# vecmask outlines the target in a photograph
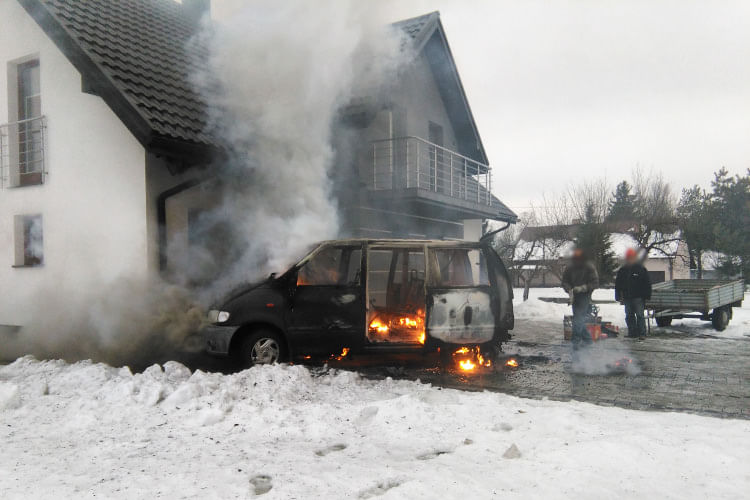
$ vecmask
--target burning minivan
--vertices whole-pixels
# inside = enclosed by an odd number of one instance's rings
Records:
[[[212,354],[230,356],[242,367],[341,353],[363,353],[417,351],[440,351],[451,353],[464,346],[479,351],[490,350],[508,338],[514,323],[511,283],[506,269],[498,255],[487,242],[411,240],[349,239],[322,242],[296,264],[279,276],[273,275],[264,282],[247,286],[232,294],[224,304],[209,312],[211,324],[204,331],[206,350]]]

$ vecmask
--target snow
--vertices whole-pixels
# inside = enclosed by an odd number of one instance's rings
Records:
[[[569,305],[546,302],[539,299],[542,297],[567,298],[568,294],[561,288],[531,288],[528,301],[523,302],[523,289],[514,289],[514,314],[517,319],[531,319],[541,321],[560,323],[562,332],[562,324],[563,316],[573,314]],[[706,322],[699,319],[682,319],[673,321],[671,328],[690,334],[710,335],[723,338],[735,338],[750,337],[750,294],[746,294],[741,308],[733,308],[733,317],[725,331],[719,332],[714,330],[710,322]],[[610,302],[597,304],[603,319],[623,328],[626,327],[623,306],[614,301],[614,289],[596,289],[593,294],[593,299]],[[656,328],[656,324],[652,322],[652,328]]]
[[[261,494],[266,499],[349,498],[497,498],[511,493],[518,498],[738,498],[750,492],[750,422],[674,413],[642,412],[580,403],[522,399],[502,394],[444,390],[416,382],[362,379],[356,373],[283,365],[258,367],[233,375],[193,372],[176,363],[154,366],[140,374],[91,362],[38,361],[26,356],[0,369],[0,497],[5,498],[246,498]]]

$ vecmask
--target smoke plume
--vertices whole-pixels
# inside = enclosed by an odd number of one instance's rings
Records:
[[[193,76],[193,82],[207,104],[211,132],[227,153],[211,167],[218,173],[207,192],[212,208],[201,215],[200,225],[225,228],[217,238],[214,230],[211,247],[221,246],[223,258],[219,263],[213,254],[194,249],[190,256],[170,254],[169,258],[180,263],[174,285],[154,276],[128,276],[128,265],[111,254],[112,269],[96,269],[86,262],[102,262],[103,256],[79,257],[82,268],[67,267],[58,289],[29,291],[29,304],[44,305],[40,314],[28,314],[22,330],[3,345],[3,357],[32,353],[40,357],[90,358],[111,363],[137,365],[166,360],[186,350],[197,349],[190,337],[205,323],[205,309],[234,286],[289,267],[312,243],[338,235],[338,206],[331,186],[336,153],[331,140],[337,132],[339,109],[353,98],[374,95],[397,68],[402,55],[400,38],[388,28],[387,20],[373,2],[238,1],[233,17],[215,23],[205,19],[194,43],[206,43],[209,57],[194,64],[202,69]],[[201,289],[190,286],[197,275],[211,284]]]
[[[219,295],[233,286],[286,268],[302,255],[312,243],[337,236],[339,228],[338,206],[331,188],[335,154],[331,139],[337,132],[339,109],[353,98],[375,93],[398,65],[400,40],[388,26],[384,16],[375,9],[373,3],[356,1],[326,2],[259,0],[239,3],[232,18],[213,24],[206,21],[200,37],[210,50],[207,63],[193,80],[209,107],[211,134],[219,139],[229,157],[223,162],[219,204],[210,217],[225,222],[231,230],[225,243],[233,248],[233,261],[225,268],[212,288]]]

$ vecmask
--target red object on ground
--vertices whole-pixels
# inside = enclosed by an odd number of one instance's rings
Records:
[[[593,341],[598,341],[600,338],[602,333],[601,330],[601,324],[587,323],[586,328],[589,333],[590,334]]]

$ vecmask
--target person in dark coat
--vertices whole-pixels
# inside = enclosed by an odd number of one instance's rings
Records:
[[[646,325],[644,313],[645,301],[651,298],[652,288],[649,275],[647,269],[640,263],[637,251],[630,247],[625,253],[625,263],[618,271],[615,283],[615,299],[625,306],[625,313],[628,330],[628,337],[643,339],[646,335]]]
[[[562,286],[569,295],[573,310],[572,339],[574,351],[582,345],[592,344],[592,339],[585,326],[586,320],[589,313],[592,293],[599,285],[598,273],[594,265],[587,260],[582,249],[576,248],[573,253],[571,264],[565,269],[562,279]]]

